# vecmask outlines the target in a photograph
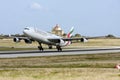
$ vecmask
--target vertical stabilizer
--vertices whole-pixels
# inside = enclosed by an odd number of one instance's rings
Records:
[[[72,34],[74,30],[74,27],[72,27],[67,35],[67,38],[71,38]]]
[[[72,27],[67,35],[67,38],[71,38],[72,34],[74,30],[74,27]],[[71,41],[66,41],[66,46],[71,44]]]

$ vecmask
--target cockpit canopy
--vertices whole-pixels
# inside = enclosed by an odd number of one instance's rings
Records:
[[[26,27],[26,28],[23,29],[25,30],[30,30],[30,29]]]

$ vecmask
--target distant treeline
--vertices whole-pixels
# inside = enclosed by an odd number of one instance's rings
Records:
[[[8,38],[19,37],[25,37],[25,35],[23,34],[18,34],[6,35],[1,34],[0,37],[0,39]],[[111,34],[109,34],[105,36],[100,37],[102,36],[99,37],[99,36],[96,38],[119,38]],[[87,37],[85,36],[81,36],[81,34],[76,34],[71,37]],[[68,34],[63,34],[63,38],[64,37]]]
[[[0,37],[0,39],[8,38],[19,37],[25,37],[25,35],[21,34],[9,35],[5,35],[1,34]]]

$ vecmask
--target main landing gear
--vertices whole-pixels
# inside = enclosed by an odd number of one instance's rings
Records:
[[[62,51],[62,48],[60,46],[56,46],[56,47],[58,51]]]
[[[41,52],[42,51],[44,50],[40,42],[38,48]],[[56,48],[58,51],[62,51],[62,48],[60,46],[56,46]],[[52,50],[52,45],[48,45],[50,50],[51,48]]]
[[[41,52],[42,51],[44,50],[40,42],[38,48]]]
[[[52,45],[48,45],[49,49],[52,49]]]

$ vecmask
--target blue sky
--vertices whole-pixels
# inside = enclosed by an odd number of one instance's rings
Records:
[[[81,35],[90,36],[101,36],[109,34],[113,34],[117,36],[120,36],[120,0],[0,0],[0,34],[11,34],[22,33],[23,28],[27,26],[36,27],[43,30],[47,31],[51,31],[52,27],[56,25],[57,24],[59,24],[64,31],[67,32],[68,32],[71,27],[74,26],[75,30],[74,34],[76,33],[80,33]]]

